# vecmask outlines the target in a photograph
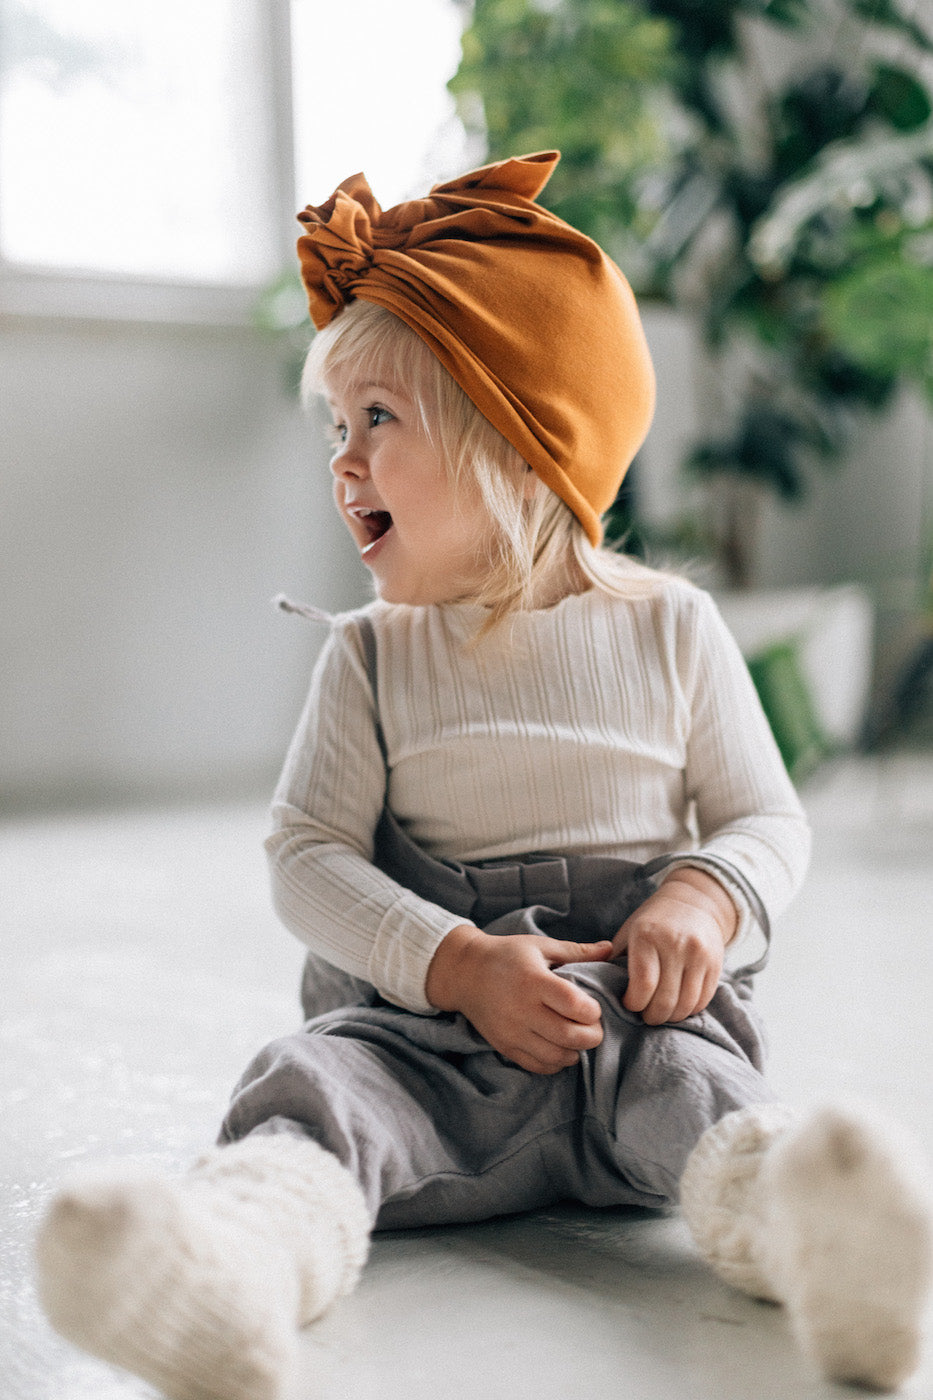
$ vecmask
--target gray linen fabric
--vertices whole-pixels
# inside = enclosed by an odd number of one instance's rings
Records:
[[[228,1142],[254,1132],[293,1132],[310,1136],[337,1155],[360,1182],[379,1229],[481,1219],[571,1198],[588,1204],[662,1207],[675,1202],[685,1160],[706,1128],[733,1109],[774,1098],[762,1075],[764,1046],[747,979],[724,978],[707,1010],[673,1026],[651,1027],[620,1004],[628,980],[624,957],[609,963],[574,963],[558,970],[601,1002],[604,1042],[581,1054],[579,1064],[547,1077],[526,1072],[493,1050],[459,1013],[424,1016],[392,1006],[369,986],[311,957],[303,983],[306,1026],[261,1050],[238,1083],[220,1138]],[[585,943],[612,935],[653,888],[655,868],[606,857],[532,857],[473,866],[438,862],[424,855],[396,828],[388,841],[382,831],[380,863],[400,882],[495,934],[536,933]]]
[[[260,1051],[237,1084],[219,1139],[226,1143],[254,1132],[308,1135],[338,1156],[360,1183],[378,1229],[472,1221],[570,1199],[590,1204],[662,1207],[675,1202],[685,1161],[705,1130],[731,1110],[775,1098],[762,1075],[765,1044],[751,1002],[751,975],[765,960],[723,979],[706,1011],[674,1025],[651,1027],[621,1005],[627,982],[626,961],[570,964],[557,970],[599,1000],[605,1037],[574,1066],[548,1077],[527,1072],[497,1053],[460,1014],[419,1015],[390,1004],[370,985],[308,954],[302,988],[305,1027]],[[655,878],[673,857],[663,856],[642,866],[612,857],[537,854],[471,865],[432,859],[412,842],[386,806],[375,837],[375,863],[399,883],[492,934],[538,933],[580,943],[610,938],[655,888]],[[361,635],[374,698],[377,693],[375,639],[368,622]],[[768,937],[767,918],[755,891],[730,866],[728,875],[742,886]],[[377,709],[377,737],[386,752]]]

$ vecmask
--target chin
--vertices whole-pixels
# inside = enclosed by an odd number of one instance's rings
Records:
[[[376,595],[381,601],[395,605],[403,604],[413,606],[420,604],[423,600],[417,596],[413,596],[411,591],[374,578],[374,587]]]
[[[413,580],[408,583],[379,578],[373,572],[372,577],[375,594],[381,601],[395,605],[405,605],[414,607],[436,605],[457,601],[460,595],[448,582],[446,587],[439,582],[432,587],[429,581]]]

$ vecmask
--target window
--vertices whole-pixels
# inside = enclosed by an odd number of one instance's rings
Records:
[[[210,0],[0,0],[0,297],[5,310],[179,319],[243,320],[257,294],[293,256],[296,208],[322,201],[340,179],[362,168],[385,206],[459,167],[463,137],[444,84],[457,65],[462,11],[454,0],[410,0],[401,22],[399,7],[377,0]]]
[[[378,201],[385,208],[410,196],[423,194],[430,184],[466,169],[470,162],[465,137],[445,85],[459,64],[463,9],[455,0],[405,0],[404,6],[387,0],[340,0],[340,4],[326,4],[319,0],[292,0],[292,29],[296,184],[300,206],[322,203],[341,180],[363,169]]]
[[[241,320],[256,291],[282,263],[282,206],[294,198],[283,182],[283,147],[291,146],[275,81],[288,61],[286,0],[82,0],[0,0],[0,261],[3,273],[2,302],[9,311]]]

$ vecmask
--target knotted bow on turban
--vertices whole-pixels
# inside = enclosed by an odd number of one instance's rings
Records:
[[[433,188],[428,196],[381,211],[362,173],[345,180],[326,203],[298,215],[307,230],[297,245],[314,326],[324,328],[345,304],[359,298],[389,309],[421,337],[477,407],[580,519],[594,544],[603,537],[599,517],[613,501],[625,472],[648,431],[654,404],[654,376],[634,297],[622,273],[595,243],[534,202],[561,157],[549,151],[492,164]]]

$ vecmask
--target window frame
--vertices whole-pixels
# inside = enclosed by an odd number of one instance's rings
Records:
[[[71,271],[9,260],[0,252],[0,316],[19,318],[244,327],[253,324],[257,299],[279,269],[290,266],[294,259],[294,241],[288,233],[296,211],[290,0],[266,0],[260,7],[263,43],[254,56],[258,79],[265,89],[270,113],[270,148],[268,154],[267,186],[278,246],[271,249],[271,278],[248,283],[206,283],[182,279],[141,277],[105,271]]]

